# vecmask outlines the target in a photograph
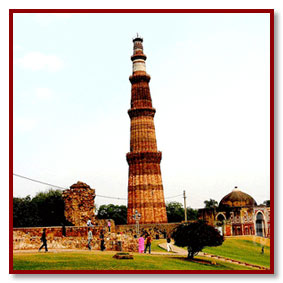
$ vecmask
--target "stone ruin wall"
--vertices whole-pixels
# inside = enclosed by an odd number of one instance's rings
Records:
[[[95,196],[95,190],[90,188],[90,186],[82,182],[78,182],[72,185],[70,189],[64,190],[62,196],[64,200],[65,206],[65,216],[67,220],[71,223],[76,226],[85,226],[89,218],[94,222],[95,216],[94,212],[95,208],[94,202]]]
[[[88,227],[65,226],[66,232],[66,236],[63,236],[62,227],[46,227],[46,234],[48,249],[80,249],[87,250]],[[32,228],[13,228],[13,250],[28,250],[37,249],[41,246],[42,242],[40,240],[43,231],[43,227],[36,227]],[[130,252],[138,252],[138,243],[137,239],[126,234],[122,234],[123,250]],[[105,232],[104,236],[105,242],[106,250],[111,251],[119,251],[117,240],[117,234],[114,232]],[[100,240],[99,235],[102,228],[106,231],[106,226],[95,226],[91,228],[93,234],[93,238],[91,246],[95,250],[100,250]]]
[[[161,238],[159,239],[166,238],[167,235],[171,235],[173,231],[180,223],[160,223],[156,224],[140,224],[139,227],[140,234],[147,233],[154,239]],[[117,232],[124,234],[124,233],[130,236],[134,236],[137,235],[136,230],[136,225],[134,224],[130,224],[126,225],[117,225],[115,228],[116,232],[119,233]]]
[[[100,240],[99,235],[101,230],[104,230],[106,251],[119,251],[117,240],[118,231],[121,235],[122,241],[122,250],[129,252],[138,252],[138,239],[135,238],[136,232],[136,225],[119,225],[115,226],[113,220],[111,220],[111,232],[108,233],[107,220],[98,220],[93,227],[91,227],[93,235],[92,248],[95,250],[100,250]],[[66,226],[65,228],[66,232],[66,236],[63,236],[63,228],[58,226],[56,227],[45,227],[46,230],[48,249],[80,249],[87,250],[87,239],[88,227]],[[40,240],[42,233],[44,227],[31,227],[27,228],[13,228],[13,250],[25,250],[38,249],[42,244]],[[164,238],[166,231],[166,235],[170,234],[179,223],[171,223],[169,224],[141,224],[140,229],[141,233],[146,232],[150,234],[154,240],[157,234],[159,238]]]
[[[95,250],[100,250],[100,231],[104,230],[106,250],[119,251],[117,239],[118,232],[121,234],[122,244],[122,250],[129,252],[138,252],[138,242],[135,224],[129,225],[115,225],[115,221],[111,220],[111,231],[108,233],[107,219],[97,219],[94,213],[95,207],[94,202],[95,194],[95,190],[90,188],[86,183],[78,182],[65,191],[64,190],[62,195],[65,203],[65,218],[76,226],[65,226],[65,235],[63,235],[63,227],[40,227],[18,228],[13,228],[13,250],[20,250],[38,249],[42,244],[40,240],[44,228],[46,228],[47,242],[49,249],[87,249],[87,241],[88,227],[85,225],[90,218],[94,226],[91,228],[93,235],[92,248]],[[166,238],[179,223],[164,223],[162,224],[139,224],[140,234],[147,232],[151,235],[153,239],[160,238]]]

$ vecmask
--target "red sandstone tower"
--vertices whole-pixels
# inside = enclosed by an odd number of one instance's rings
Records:
[[[134,45],[132,58],[133,64],[133,73],[129,78],[132,85],[131,92],[131,107],[128,111],[131,121],[130,151],[126,156],[129,167],[128,190],[128,200],[127,223],[131,224],[135,223],[133,216],[136,210],[141,214],[140,223],[167,223],[167,217],[163,189],[160,166],[162,154],[157,148],[156,138],[155,134],[154,117],[156,111],[152,106],[152,102],[149,87],[150,76],[146,72],[146,68],[145,64],[146,56],[143,52],[143,39],[138,36],[133,40]]]

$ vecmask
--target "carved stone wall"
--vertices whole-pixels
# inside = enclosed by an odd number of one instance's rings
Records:
[[[62,195],[64,200],[65,206],[65,216],[67,220],[76,226],[85,226],[88,220],[91,219],[93,223],[95,219],[94,211],[95,207],[94,202],[95,194],[95,190],[90,188],[91,187],[82,182],[78,181],[77,183],[72,185],[70,189],[64,190]]]

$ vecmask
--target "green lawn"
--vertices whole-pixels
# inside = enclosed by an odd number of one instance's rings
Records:
[[[241,239],[237,239],[233,238],[232,239],[226,238],[224,242],[221,246],[217,247],[208,247],[203,250],[203,252],[222,256],[241,261],[266,267],[270,268],[270,247],[264,245],[264,254],[261,254],[261,249],[262,245],[253,241]]]
[[[233,259],[245,262],[262,266],[270,268],[270,248],[268,245],[264,245],[264,254],[261,254],[261,249],[262,245],[254,241],[246,239],[234,238],[226,238],[224,242],[221,246],[215,247],[207,247],[202,251],[211,254],[222,256]],[[157,245],[166,241],[162,239],[153,241],[153,248],[157,251],[164,250]],[[186,248],[183,249],[187,250]]]
[[[163,249],[158,246],[160,243],[166,243],[166,239],[160,239],[158,240],[153,240],[152,242],[151,249],[152,251],[161,252],[165,252],[167,251]]]
[[[229,263],[224,263],[220,261],[216,261],[218,265],[213,265],[188,261],[185,257],[173,255],[154,255],[134,254],[134,260],[118,260],[112,258],[114,253],[108,253],[81,251],[75,252],[42,253],[24,253],[14,254],[14,270],[238,270],[249,269],[251,268],[244,267]]]

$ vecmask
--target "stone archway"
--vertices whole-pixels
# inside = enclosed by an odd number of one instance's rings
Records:
[[[263,212],[258,212],[256,215],[256,235],[259,236],[263,237],[265,236],[265,232],[264,217],[262,213]]]
[[[224,215],[221,213],[219,213],[216,217],[217,222],[217,226],[221,229],[219,229],[221,235],[224,235],[225,230],[224,227],[225,222],[224,222],[226,219],[225,215]]]

